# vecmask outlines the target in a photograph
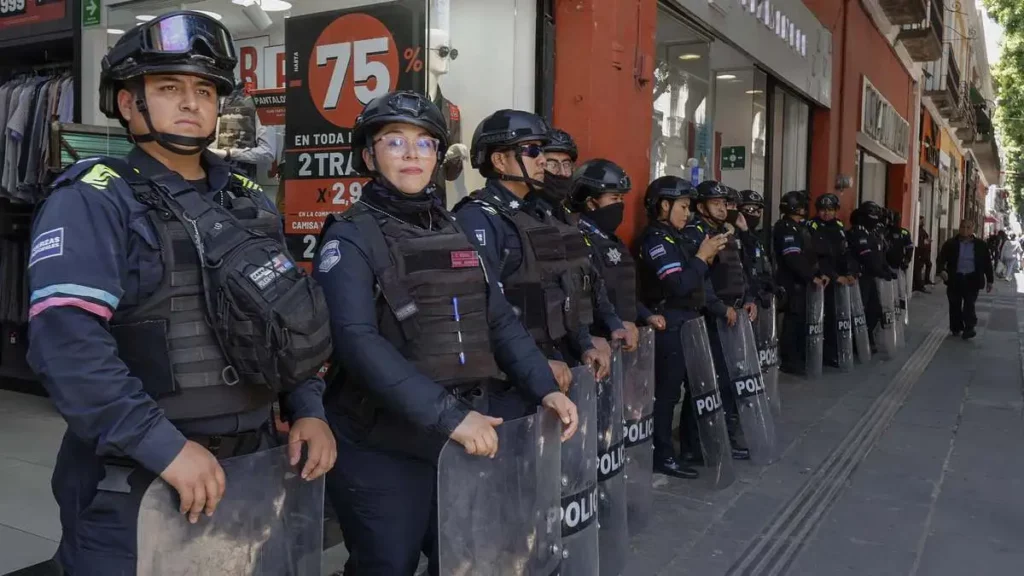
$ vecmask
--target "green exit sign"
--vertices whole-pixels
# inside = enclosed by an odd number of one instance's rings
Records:
[[[721,148],[720,165],[722,170],[740,170],[745,168],[746,162],[746,150],[744,146],[727,146]]]
[[[82,4],[82,28],[95,27],[101,25],[101,13],[102,9],[101,4],[101,0],[85,0]]]

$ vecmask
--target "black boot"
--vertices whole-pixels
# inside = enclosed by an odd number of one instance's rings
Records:
[[[666,458],[656,458],[654,464],[654,472],[677,478],[688,479],[694,479],[698,478],[699,474],[696,470],[680,463],[673,455]]]

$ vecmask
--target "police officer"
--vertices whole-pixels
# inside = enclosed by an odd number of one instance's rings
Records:
[[[730,238],[724,234],[705,237],[692,256],[684,249],[681,231],[690,219],[690,204],[694,189],[690,183],[676,176],[663,176],[651,182],[646,191],[644,201],[650,223],[641,235],[639,246],[639,268],[642,303],[653,312],[664,317],[666,325],[655,333],[655,395],[653,421],[654,470],[675,477],[692,479],[698,477],[698,472],[676,457],[672,439],[672,429],[675,406],[679,403],[686,374],[680,331],[684,323],[700,317],[709,297],[706,278],[709,266]],[[700,448],[695,413],[691,406],[684,406],[680,414],[680,440],[685,460],[699,461]]]
[[[783,195],[780,201],[781,218],[773,227],[773,244],[777,265],[777,281],[787,294],[780,345],[781,371],[797,374],[805,373],[806,301],[808,284],[813,283],[821,287],[827,287],[830,278],[819,269],[817,256],[810,228],[803,223],[808,214],[809,198],[804,191],[791,191]]]
[[[894,270],[900,270],[907,271],[913,258],[914,248],[913,240],[910,231],[901,225],[901,214],[897,211],[889,210],[887,224],[885,233],[887,246],[886,255],[887,264]]]
[[[740,199],[737,205],[741,216],[747,226],[747,230],[740,230],[737,234],[741,241],[746,262],[748,275],[752,290],[763,308],[770,308],[773,297],[778,291],[774,276],[774,266],[769,253],[764,247],[761,236],[762,232],[758,230],[763,217],[764,202],[762,194],[752,190],[745,190],[740,192]]]
[[[574,212],[579,213],[578,226],[586,239],[591,251],[591,258],[598,270],[609,299],[613,305],[616,317],[621,318],[628,331],[632,332],[634,340],[625,344],[628,350],[636,347],[636,330],[635,323],[640,322],[660,330],[665,328],[665,318],[653,313],[637,299],[636,264],[628,248],[615,234],[624,217],[624,197],[631,189],[631,180],[624,170],[612,161],[604,159],[595,159],[586,162],[576,170],[571,179],[570,204]],[[603,332],[612,332],[607,324],[598,328]]]
[[[710,179],[698,185],[692,203],[696,210],[690,222],[683,230],[684,248],[693,254],[702,241],[709,236],[723,234],[728,236],[729,240],[719,255],[710,265],[708,276],[712,292],[705,309],[709,319],[707,326],[716,369],[720,383],[728,381],[724,354],[717,328],[717,318],[724,318],[730,327],[735,324],[740,309],[753,321],[757,318],[757,306],[754,301],[755,295],[748,281],[746,260],[738,234],[748,227],[737,207],[739,196],[735,190]],[[738,459],[749,459],[749,451],[743,447],[740,440],[738,415],[733,387],[721,387],[733,458]]]
[[[229,31],[201,12],[175,11],[138,26],[122,36],[101,63],[100,111],[124,125],[136,146],[124,159],[96,158],[76,163],[57,179],[34,224],[29,274],[31,296],[29,361],[68,425],[56,462],[51,486],[60,509],[62,536],[57,557],[66,575],[135,574],[138,507],[148,485],[159,476],[179,494],[181,511],[194,524],[204,514],[213,516],[222,497],[233,495],[218,459],[257,452],[274,444],[271,404],[283,393],[282,411],[291,424],[289,439],[292,464],[299,463],[303,442],[309,447],[302,477],[311,481],[334,465],[335,443],[322,411],[323,382],[315,376],[331,351],[326,315],[313,315],[324,305],[321,290],[296,266],[284,247],[281,219],[260,188],[208,151],[218,117],[218,98],[231,92],[236,55]],[[264,321],[241,324],[207,306],[213,299],[251,306]],[[290,342],[271,336],[295,328]],[[225,266],[212,266],[214,256]]]
[[[888,280],[895,279],[895,275],[887,264],[882,240],[877,231],[884,216],[884,209],[873,201],[864,201],[852,215],[853,228],[848,235],[852,252],[857,262],[861,274],[859,278],[861,294],[865,309],[865,319],[872,347],[874,351],[874,331],[881,319],[882,309],[875,279]]]
[[[384,94],[368,103],[352,128],[356,169],[371,177],[358,203],[342,216],[328,218],[314,267],[327,295],[334,338],[345,343],[333,356],[340,369],[328,387],[328,415],[344,463],[328,476],[329,494],[337,512],[349,552],[346,574],[413,574],[422,549],[429,556],[431,573],[436,575],[436,511],[433,503],[439,450],[449,437],[470,454],[493,457],[498,449],[495,427],[503,420],[485,415],[490,384],[503,371],[525,396],[556,411],[566,424],[565,437],[571,436],[576,427],[576,407],[559,390],[546,361],[505,300],[488,261],[481,259],[460,227],[436,197],[432,181],[449,144],[443,116],[429,99],[411,91]]]
[[[582,363],[596,365],[599,379],[607,373],[611,362],[608,353],[597,349],[589,333],[593,315],[591,290],[576,250],[567,251],[565,233],[537,199],[544,187],[546,160],[543,146],[548,143],[550,128],[543,118],[525,111],[499,110],[483,120],[474,133],[471,149],[471,164],[487,178],[486,185],[455,206],[456,217],[471,241],[498,272],[507,299],[517,310],[527,329],[558,372],[563,384],[567,384],[570,369],[561,362],[579,359]],[[517,412],[513,406],[508,414]]]
[[[835,326],[835,283],[850,286],[856,282],[857,265],[850,252],[844,224],[836,215],[841,204],[837,195],[830,193],[819,196],[815,203],[816,216],[807,222],[810,227],[821,272],[829,277],[830,283],[825,292],[824,323],[828,326]],[[824,331],[823,356],[825,363],[835,367],[839,366],[837,343],[837,331],[829,329]]]

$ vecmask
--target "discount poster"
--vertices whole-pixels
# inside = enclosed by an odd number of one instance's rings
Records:
[[[285,225],[289,248],[294,257],[308,267],[316,253],[317,238],[325,218],[330,214],[344,211],[360,198],[362,187],[367,179],[356,174],[353,167],[351,130],[356,118],[366,103],[393,90],[405,89],[423,92],[425,88],[426,28],[425,2],[421,0],[402,0],[394,2],[296,17],[286,20],[285,52],[286,82],[286,132],[284,198]]]

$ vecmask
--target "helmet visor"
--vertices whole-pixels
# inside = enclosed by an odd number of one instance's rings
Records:
[[[192,53],[203,45],[207,54],[217,60],[234,63],[237,58],[232,38],[226,28],[218,22],[202,14],[179,13],[163,18],[157,19],[143,25],[141,41],[142,52],[152,55],[179,55]]]

